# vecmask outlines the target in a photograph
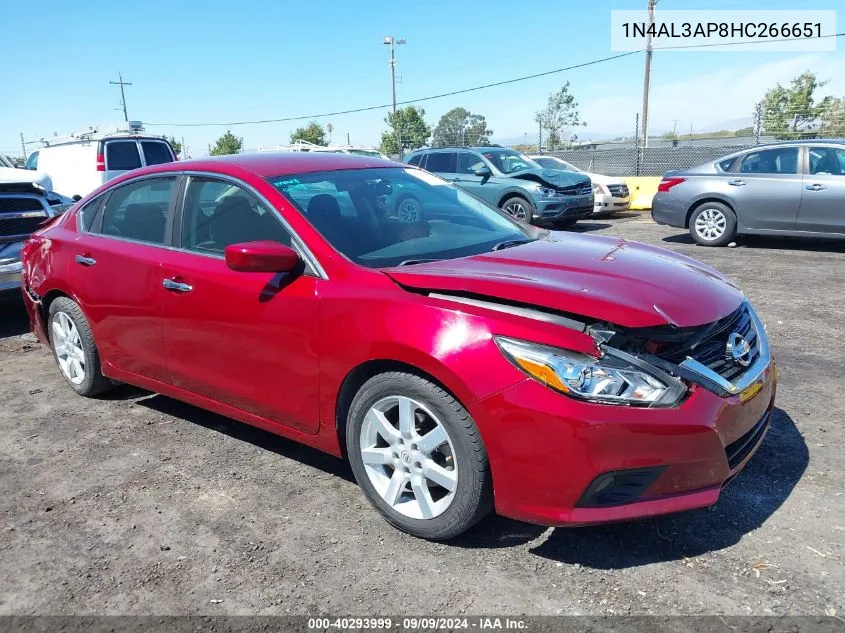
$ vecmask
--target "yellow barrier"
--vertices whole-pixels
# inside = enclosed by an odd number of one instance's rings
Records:
[[[657,191],[658,186],[662,177],[622,177],[627,184],[632,197],[630,208],[632,210],[650,210],[653,197]]]

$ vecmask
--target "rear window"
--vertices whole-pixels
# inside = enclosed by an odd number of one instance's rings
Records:
[[[106,170],[130,170],[140,168],[141,162],[136,141],[108,141],[106,144]]]
[[[727,172],[731,170],[739,157],[733,157],[720,161],[718,164],[719,168],[723,171]]]
[[[152,165],[173,162],[173,157],[169,146],[163,142],[159,141],[140,141],[144,155],[146,165]]]

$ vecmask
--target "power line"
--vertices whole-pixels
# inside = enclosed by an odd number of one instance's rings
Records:
[[[646,49],[638,49],[565,67],[472,87],[403,101],[397,101],[396,105],[408,105],[463,94],[494,87],[502,86],[582,68],[631,56],[642,52]],[[189,123],[155,122],[144,123],[149,126],[172,127],[231,127],[236,126],[297,121],[344,115],[384,109],[393,107],[391,103],[331,112],[280,118],[244,121]],[[661,47],[654,47],[653,50],[673,50],[703,48],[718,46],[725,46],[772,43],[845,36],[845,32],[833,34],[823,35],[816,38],[798,38],[772,39],[765,42],[740,42],[718,43],[684,45]]]

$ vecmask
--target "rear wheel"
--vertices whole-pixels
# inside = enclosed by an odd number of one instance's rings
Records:
[[[690,235],[697,243],[708,246],[724,246],[736,237],[737,223],[735,214],[727,205],[716,202],[706,202],[695,210],[690,218],[689,227]]]
[[[372,505],[395,527],[421,538],[439,540],[456,537],[478,521],[492,509],[492,485],[486,451],[475,423],[461,404],[439,387],[421,377],[401,372],[392,372],[375,376],[363,385],[353,400],[347,422],[346,442],[350,463],[357,481]]]
[[[48,334],[54,357],[63,377],[73,390],[84,396],[95,396],[111,388],[114,384],[101,373],[100,360],[88,322],[77,303],[66,297],[59,297],[50,304]]]
[[[531,224],[535,210],[535,206],[526,199],[520,196],[511,196],[503,201],[500,208],[515,219],[522,222]]]

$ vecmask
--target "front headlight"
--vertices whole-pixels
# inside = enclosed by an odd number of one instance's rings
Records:
[[[551,198],[560,197],[564,194],[552,188],[542,187],[538,187],[538,191],[541,196],[545,198]]]
[[[558,392],[574,398],[608,404],[656,407],[672,407],[679,403],[686,392],[686,387],[682,381],[623,352],[611,349],[600,359],[560,349],[496,336],[496,341],[505,356],[526,374]]]
[[[594,194],[605,194],[609,192],[607,190],[602,184],[598,183],[593,183],[593,190]]]

